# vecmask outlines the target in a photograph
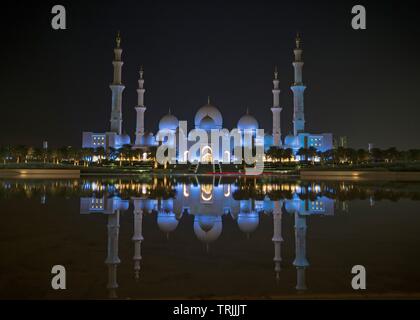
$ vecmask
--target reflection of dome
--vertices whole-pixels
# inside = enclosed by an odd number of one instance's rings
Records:
[[[194,231],[198,239],[203,242],[208,243],[215,241],[220,235],[222,231],[222,219],[220,216],[210,215],[196,215],[194,221]]]
[[[214,106],[209,103],[208,104],[200,108],[197,112],[195,116],[195,127],[197,128],[201,128],[201,122],[207,117],[211,119],[214,123],[214,127],[211,128],[217,128],[221,129],[222,127],[223,120],[222,115],[218,109]],[[210,124],[208,120],[206,120],[204,124]]]
[[[172,130],[176,130],[178,127],[178,119],[173,115],[169,111],[167,115],[163,116],[159,122],[159,130],[169,129]]]
[[[179,222],[176,218],[176,217],[175,213],[171,212],[168,213],[164,212],[159,212],[157,216],[157,222],[160,230],[166,233],[168,233],[174,231],[177,227]]]
[[[258,121],[251,115],[248,112],[240,118],[237,124],[237,128],[240,130],[253,129],[255,130],[258,129]]]
[[[237,220],[238,226],[241,231],[249,234],[255,231],[257,228],[259,224],[259,217],[258,213],[254,212],[250,212],[252,213],[239,213]]]
[[[298,212],[298,203],[294,200],[286,200],[285,203],[285,207],[286,211],[290,214],[294,214],[294,213]]]

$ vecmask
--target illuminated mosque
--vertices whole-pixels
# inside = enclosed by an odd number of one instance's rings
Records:
[[[257,119],[247,111],[238,121],[237,128],[242,137],[245,131],[252,133],[252,138],[248,143],[246,139],[241,139],[242,147],[251,147],[247,143],[253,145],[264,145],[264,151],[272,147],[290,148],[296,153],[301,148],[313,147],[320,151],[325,151],[333,148],[332,133],[311,134],[305,131],[304,102],[304,92],[307,87],[303,84],[302,71],[304,63],[302,55],[301,40],[298,34],[296,38],[296,46],[294,50],[294,82],[291,87],[293,94],[293,134],[289,134],[283,140],[281,132],[281,113],[283,109],[280,105],[280,89],[277,68],[274,73],[272,95],[273,93],[272,118],[272,132],[265,131],[263,141],[259,141],[256,132],[260,128]],[[128,134],[123,134],[122,123],[122,95],[125,87],[122,82],[122,68],[123,64],[122,57],[121,39],[118,33],[114,50],[113,73],[113,81],[110,87],[112,94],[110,125],[110,131],[102,133],[83,132],[82,143],[83,148],[94,148],[102,147],[106,149],[110,147],[117,149],[129,144],[133,149],[141,149],[147,152],[152,147],[156,147],[161,143],[154,132],[146,132],[144,122],[147,109],[144,102],[145,87],[144,72],[141,67],[137,90],[138,98],[136,108],[136,129],[134,142]],[[194,129],[201,129],[208,132],[220,129],[220,134],[229,135],[228,131],[224,130],[222,112],[208,100],[206,105],[199,108],[194,117]],[[223,151],[221,146],[217,155],[213,150],[214,143],[220,143],[220,139],[216,141],[208,141],[206,145],[201,145],[196,155],[187,155],[188,151],[180,155],[177,148],[175,161],[184,161],[189,160],[201,162],[233,162],[235,159],[233,147],[230,151]],[[173,133],[176,138],[179,134],[179,119],[170,111],[159,120],[158,128],[160,132],[164,131]],[[188,149],[195,141],[188,141]],[[168,140],[163,143],[173,143]]]

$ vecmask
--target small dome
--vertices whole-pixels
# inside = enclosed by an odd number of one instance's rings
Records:
[[[161,118],[161,119],[159,122],[159,130],[169,129],[170,130],[176,130],[178,127],[178,119],[173,115],[172,115],[169,110],[168,114]]]
[[[195,121],[194,121],[196,128],[201,128],[201,123],[203,119],[207,116],[213,120],[215,128],[222,129],[223,119],[221,112],[218,109],[218,108],[210,104],[210,101],[205,105],[198,110],[195,116]]]
[[[257,120],[251,115],[248,112],[240,118],[237,124],[237,128],[240,130],[244,130],[251,129],[255,130],[258,129],[259,125]]]

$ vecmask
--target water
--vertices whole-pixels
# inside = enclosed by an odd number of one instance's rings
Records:
[[[420,244],[420,182],[331,181],[325,182],[287,180],[267,177],[257,179],[240,177],[148,177],[112,178],[97,177],[67,180],[0,180],[1,221],[0,226],[0,298],[72,299],[103,298],[139,299],[162,298],[324,298],[360,297],[420,297],[420,261],[418,248]],[[353,265],[364,265],[367,273],[367,290],[355,291],[351,286]],[[66,290],[52,290],[52,265],[63,265],[66,269]]]

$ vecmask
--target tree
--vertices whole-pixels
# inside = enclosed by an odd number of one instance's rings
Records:
[[[373,148],[371,151],[371,158],[373,161],[374,162],[378,162],[383,161],[384,157],[384,153],[381,149],[377,148]]]
[[[292,160],[294,153],[293,155],[293,150],[290,148],[285,148],[287,149],[283,149],[283,159],[286,159],[287,161],[291,161],[291,158]]]
[[[357,162],[360,163],[367,162],[369,159],[369,152],[363,149],[358,149],[357,152]]]
[[[101,163],[103,158],[106,156],[106,152],[104,147],[100,146],[102,147],[97,147],[94,152],[95,156],[98,158],[98,162],[99,164]]]
[[[9,147],[4,146],[0,146],[0,157],[3,161],[3,164],[6,164],[7,159],[9,155]]]
[[[301,148],[297,151],[297,155],[300,156],[300,160],[302,161],[303,160],[307,160],[308,153],[308,149],[306,148]]]
[[[314,164],[315,158],[317,155],[317,149],[314,147],[312,146],[307,149],[306,154],[307,158],[310,158],[312,163],[313,164]]]

